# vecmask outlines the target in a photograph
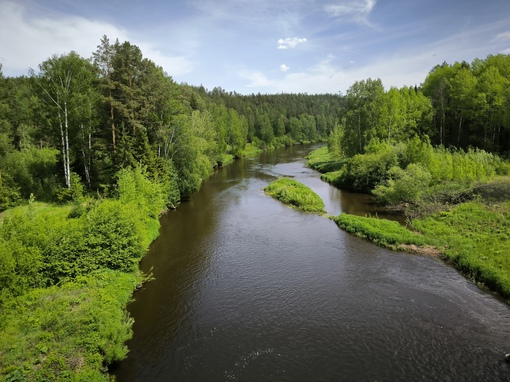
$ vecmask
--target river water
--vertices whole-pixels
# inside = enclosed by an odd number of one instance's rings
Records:
[[[140,265],[144,272],[152,269],[155,279],[135,294],[135,301],[127,307],[135,320],[133,339],[127,343],[131,353],[113,371],[118,381],[475,381],[510,381],[510,363],[504,361],[504,354],[510,351],[510,308],[475,286],[450,267],[433,258],[388,251],[343,232],[329,219],[293,210],[264,195],[262,188],[280,175],[292,176],[313,189],[322,197],[330,214],[375,212],[367,197],[342,192],[321,181],[317,173],[305,167],[304,156],[314,147],[297,146],[262,154],[259,158],[243,159],[217,171],[209,181],[177,209],[162,217],[160,235]]]

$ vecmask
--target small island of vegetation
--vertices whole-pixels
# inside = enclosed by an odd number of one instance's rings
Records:
[[[322,199],[307,186],[295,180],[283,177],[274,181],[264,188],[266,194],[296,209],[308,212],[321,214],[326,213]]]

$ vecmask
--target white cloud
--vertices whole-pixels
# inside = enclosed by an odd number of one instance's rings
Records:
[[[484,58],[489,54],[499,52],[510,55],[510,49],[507,42],[495,41],[494,37],[510,23],[510,17],[496,22],[481,25],[438,39],[419,44],[408,44],[389,50],[371,49],[375,45],[367,44],[364,48],[364,55],[356,56],[355,52],[347,52],[336,50],[335,56],[324,54],[320,60],[300,70],[295,69],[276,75],[269,72],[258,72],[258,78],[264,78],[263,82],[257,81],[262,85],[260,89],[270,93],[288,92],[307,93],[336,93],[340,91],[344,93],[354,82],[369,78],[375,79],[380,77],[386,88],[418,85],[423,82],[431,69],[436,65],[445,61],[451,64],[465,60],[469,62],[476,58]],[[252,80],[247,91],[257,91],[256,82]],[[350,55],[345,58],[345,52]]]
[[[494,39],[494,41],[506,41],[510,40],[510,31],[505,31],[507,32],[499,33]]]
[[[328,4],[324,6],[324,10],[331,15],[337,17],[350,16],[356,19],[360,19],[364,18],[369,14],[370,14],[376,4],[376,0],[341,0],[334,4]]]
[[[504,49],[504,50],[500,52],[503,54],[510,54],[510,48],[506,49]]]
[[[130,40],[126,31],[111,24],[96,20],[89,20],[78,16],[40,17],[29,17],[26,10],[22,5],[11,2],[0,2],[0,56],[0,62],[3,66],[4,75],[13,76],[27,74],[29,68],[37,69],[38,65],[55,54],[65,54],[73,50],[87,59],[97,48],[103,35],[107,35],[112,43],[117,37],[121,42]],[[174,57],[168,56],[148,44],[131,40],[132,43],[140,47],[144,55],[152,60],[171,75],[186,73],[192,68],[191,62],[183,56]]]
[[[278,49],[282,49],[295,48],[297,45],[308,42],[306,38],[299,38],[295,37],[293,38],[289,38],[281,39],[281,37],[278,41]]]
[[[290,69],[287,65],[283,64],[281,66],[280,64],[280,69],[282,72],[286,72]]]
[[[241,70],[238,74],[242,79],[250,81],[245,87],[252,88],[263,87],[263,88],[267,87],[271,87],[273,84],[264,74],[259,71],[253,71]]]
[[[140,48],[144,56],[145,57],[150,59],[157,65],[162,67],[164,71],[168,74],[172,76],[177,76],[189,73],[195,68],[196,64],[187,57],[182,55],[178,56],[172,56],[166,55],[159,50],[155,48],[150,44],[144,43],[145,42],[140,43],[132,42]]]

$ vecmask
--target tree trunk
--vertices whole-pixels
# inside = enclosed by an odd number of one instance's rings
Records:
[[[67,156],[65,148],[65,137],[62,119],[62,117],[59,110],[59,121],[61,137],[62,151],[63,162],[65,181],[66,179],[66,186],[67,184],[68,175],[67,168],[67,164],[66,166],[67,160]]]
[[[66,177],[66,184],[68,188],[71,188],[70,173],[70,168],[69,151],[69,147],[68,126],[68,115],[67,104],[68,103],[64,102],[64,108],[65,130],[65,149],[66,155],[65,155]]]
[[[88,188],[90,189],[91,185],[90,176],[90,132],[89,130],[88,139],[88,155],[86,152],[84,145],[82,144],[81,152],[82,152],[84,168],[85,175]],[[81,125],[82,137],[83,141],[85,141],[85,136],[83,122]]]
[[[115,154],[116,148],[116,135],[115,130],[114,115],[113,106],[111,106],[111,118],[112,122],[111,126],[112,130],[112,139],[113,151]]]
[[[460,147],[461,134],[462,128],[462,116],[460,116],[459,124],[458,135],[458,142],[457,146]]]

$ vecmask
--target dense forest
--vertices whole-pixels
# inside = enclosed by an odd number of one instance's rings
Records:
[[[442,64],[433,68],[420,86],[385,89],[380,79],[368,79],[354,83],[345,94],[261,94],[243,95],[218,88],[178,84],[130,42],[111,42],[105,35],[89,59],[72,52],[50,57],[25,77],[3,77],[0,66],[0,213],[0,323],[0,376],[10,380],[106,380],[107,365],[126,356],[125,340],[129,339],[132,323],[123,310],[133,290],[148,276],[138,272],[138,262],[159,230],[158,216],[165,207],[177,207],[182,197],[196,191],[218,166],[258,151],[307,142],[328,141],[329,153],[339,167],[332,177],[339,186],[363,192],[373,192],[386,203],[413,202],[431,185],[444,185],[446,181],[475,181],[510,173],[510,165],[502,159],[510,154],[510,55],[496,55],[466,63]]]
[[[433,68],[421,86],[385,89],[380,79],[368,79],[354,83],[344,95],[309,95],[305,94],[253,95],[245,96],[215,88],[210,91],[200,87],[176,83],[153,62],[145,58],[138,47],[127,42],[111,43],[105,35],[90,59],[83,58],[73,52],[49,58],[27,77],[5,78],[0,74],[0,210],[13,206],[33,194],[36,199],[48,201],[67,200],[79,189],[107,194],[118,170],[142,163],[150,176],[165,184],[169,203],[177,204],[181,195],[195,191],[216,166],[234,157],[242,156],[247,144],[263,149],[301,142],[322,140],[332,135],[333,149],[339,155],[351,156],[363,153],[374,138],[391,143],[404,141],[413,137],[428,137],[433,145],[459,149],[476,148],[502,154],[510,150],[510,97],[509,92],[510,60],[508,55],[499,55],[451,65],[444,63]]]
[[[33,194],[36,200],[53,201],[70,200],[79,188],[108,195],[109,187],[115,183],[115,175],[120,169],[141,164],[146,167],[150,177],[164,183],[167,190],[169,203],[176,205],[181,195],[195,191],[216,166],[234,157],[242,156],[248,141],[255,147],[263,149],[307,141],[315,141],[326,138],[342,114],[344,99],[337,95],[319,95],[243,96],[216,88],[211,91],[185,84],[178,85],[157,65],[143,56],[139,48],[127,42],[110,43],[106,35],[91,58],[86,60],[73,52],[59,56],[55,55],[39,65],[39,71],[32,70],[29,77],[9,78],[0,77],[0,210],[15,205]]]

